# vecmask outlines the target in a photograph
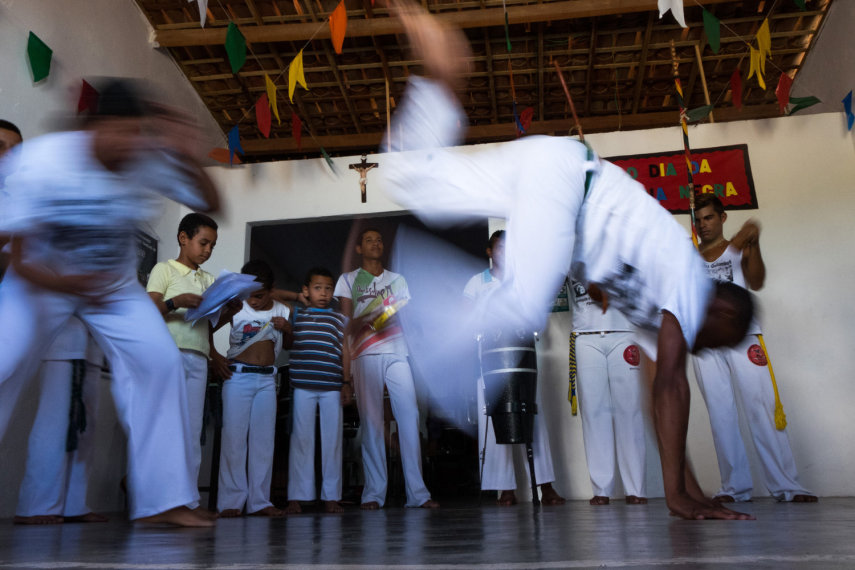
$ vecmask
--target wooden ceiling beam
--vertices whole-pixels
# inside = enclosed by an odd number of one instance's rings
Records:
[[[514,24],[526,24],[651,11],[658,10],[657,0],[565,0],[553,2],[508,7],[508,20]],[[275,24],[259,26],[242,26],[241,30],[248,43],[291,41],[304,42],[310,39],[330,39],[330,27],[314,22],[290,24]],[[200,45],[224,45],[226,27],[210,28],[202,29],[170,30],[163,29],[155,31],[155,42],[161,47],[178,47]],[[504,10],[499,7],[434,14],[435,18],[443,23],[465,29],[504,25]],[[405,29],[397,18],[349,19],[347,34],[350,38],[403,34]],[[724,3],[734,0],[705,0],[705,5]],[[695,6],[694,0],[684,0],[686,6]]]
[[[362,151],[378,147],[385,132],[373,132],[360,134],[319,136],[313,139],[303,140],[302,148],[299,152],[292,138],[247,140],[241,142],[247,156],[260,155],[319,152],[322,145],[327,152]],[[623,130],[632,130],[672,126],[676,120],[674,111],[657,112],[618,116],[614,115],[587,117],[581,119],[586,133],[614,131],[619,127]],[[473,126],[468,129],[465,136],[466,143],[506,140],[515,139],[514,125],[510,123]],[[716,110],[718,121],[760,119],[780,116],[780,112],[776,104],[745,107],[740,110],[731,107],[727,107]],[[533,122],[528,134],[554,134],[568,133],[573,123],[568,118]]]

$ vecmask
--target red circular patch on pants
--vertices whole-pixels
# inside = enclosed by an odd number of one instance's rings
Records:
[[[626,362],[632,366],[638,366],[640,362],[640,353],[639,348],[635,345],[630,345],[624,350],[623,356]]]
[[[753,344],[748,348],[747,353],[748,357],[751,362],[758,366],[767,366],[767,359],[765,354],[760,345],[756,344]]]

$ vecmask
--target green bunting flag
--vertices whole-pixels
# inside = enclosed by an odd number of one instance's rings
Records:
[[[713,109],[713,105],[707,105],[689,110],[685,113],[689,122],[697,122],[702,120],[706,118],[710,113]]]
[[[225,46],[230,64],[233,73],[237,74],[244,64],[246,60],[246,40],[236,25],[230,21],[227,32]]]
[[[320,150],[325,161],[331,171],[334,175],[338,176],[338,173],[334,163],[329,155],[323,147],[321,147]]]
[[[802,11],[806,11],[806,5],[805,0],[794,0],[794,2]]]
[[[788,111],[787,115],[792,115],[801,110],[822,102],[821,100],[814,96],[807,96],[805,97],[789,97],[789,103],[794,106]]]
[[[704,30],[708,40],[709,45],[712,51],[717,54],[720,49],[720,22],[717,17],[705,9],[704,8],[703,13]]]
[[[52,50],[39,38],[30,30],[28,41],[27,52],[34,82],[38,82],[45,78],[49,75],[52,55]]]

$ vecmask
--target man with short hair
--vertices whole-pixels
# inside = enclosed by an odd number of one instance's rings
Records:
[[[775,396],[766,353],[761,338],[761,330],[755,318],[751,324],[744,340],[734,347],[702,350],[693,357],[693,365],[698,384],[708,409],[721,477],[721,487],[713,498],[719,502],[747,501],[751,499],[752,483],[750,468],[739,426],[738,400],[745,416],[765,477],[765,483],[771,495],[780,501],[814,502],[818,499],[802,487],[798,480],[797,470],[786,431],[775,429]],[[700,250],[712,278],[755,290],[762,288],[765,280],[765,266],[760,252],[759,239],[760,227],[750,219],[730,241],[723,237],[723,225],[728,217],[720,200],[714,194],[703,194],[696,199],[696,215],[700,240]]]

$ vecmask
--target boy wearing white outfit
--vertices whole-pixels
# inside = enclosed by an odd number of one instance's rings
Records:
[[[517,486],[514,468],[514,445],[497,444],[493,426],[486,413],[484,377],[479,377],[477,394],[478,408],[478,437],[479,445],[484,444],[481,483],[481,490],[497,490],[501,491],[496,503],[501,506],[511,506],[517,503],[515,492]],[[541,489],[541,503],[548,506],[564,504],[565,500],[552,488],[552,483],[555,479],[550,447],[542,412],[534,415],[533,439],[532,446],[536,481]],[[467,283],[463,292],[465,297],[473,303],[480,297],[499,287],[503,274],[504,252],[504,230],[498,230],[491,235],[486,252],[492,263],[491,267],[473,276]],[[540,402],[542,390],[537,390],[537,406],[539,410],[543,409]]]
[[[339,277],[334,294],[340,300],[342,311],[350,319],[348,340],[362,433],[362,450],[365,479],[361,508],[365,510],[377,510],[385,504],[387,481],[383,395],[384,385],[388,391],[393,414],[397,423],[406,492],[406,507],[435,508],[439,506],[430,496],[422,477],[418,410],[412,373],[407,358],[407,350],[400,325],[394,317],[383,326],[373,325],[377,318],[389,312],[409,299],[408,287],[403,277],[383,268],[382,259],[384,248],[382,236],[376,229],[365,229],[359,236],[355,251],[362,257],[362,267]]]
[[[317,498],[315,486],[315,418],[318,411],[321,435],[322,499],[327,513],[343,512],[340,502],[342,493],[342,407],[351,404],[353,395],[353,384],[350,375],[350,359],[345,338],[345,316],[329,307],[333,298],[334,282],[332,274],[326,268],[313,268],[308,272],[302,292],[309,305],[304,309],[294,309],[295,314],[293,328],[294,343],[290,352],[289,365],[290,382],[293,388],[293,424],[289,450],[288,506],[285,513],[292,514],[301,513],[300,501],[313,501]]]
[[[587,463],[594,494],[590,505],[607,505],[613,493],[616,479],[615,466],[616,457],[627,504],[646,504],[646,458],[644,417],[642,411],[643,380],[640,373],[640,351],[634,340],[631,325],[621,313],[614,309],[604,311],[601,305],[595,302],[583,284],[572,280],[571,289],[573,308],[573,341],[577,373],[578,393]]]
[[[198,307],[202,300],[202,294],[214,282],[214,276],[199,267],[210,257],[217,240],[217,223],[205,214],[192,213],[185,216],[180,222],[177,235],[180,251],[178,258],[156,264],[151,271],[146,290],[163,317],[181,353],[187,392],[188,415],[190,424],[190,460],[195,478],[198,479],[201,457],[201,434],[208,375],[208,358],[212,351],[212,328],[205,318],[194,324],[184,320],[187,309]],[[228,322],[229,315],[225,314],[224,322]],[[198,504],[190,504],[191,509]]]
[[[213,522],[185,508],[200,497],[187,460],[189,427],[185,418],[186,396],[179,352],[151,301],[137,281],[135,272],[134,229],[158,212],[161,193],[194,208],[213,210],[218,207],[217,191],[197,162],[195,141],[186,121],[163,109],[154,119],[149,108],[124,81],[113,81],[100,90],[99,110],[86,131],[59,133],[38,138],[4,156],[5,198],[1,208],[0,231],[12,235],[11,266],[0,289],[0,322],[16,324],[0,331],[5,358],[0,363],[0,436],[4,432],[21,389],[40,359],[40,346],[50,343],[73,315],[80,319],[105,353],[113,371],[112,391],[119,417],[128,436],[128,485],[132,519],[185,526],[211,526]]]
[[[65,522],[106,522],[108,517],[94,513],[87,505],[88,477],[92,458],[99,386],[103,362],[103,353],[89,336],[85,327],[78,319],[72,317],[45,353],[39,372],[40,395],[38,409],[29,438],[26,469],[19,493],[14,524],[59,524]]]
[[[275,434],[276,410],[276,367],[274,363],[283,346],[283,336],[290,335],[290,308],[272,299],[273,273],[267,264],[261,261],[250,261],[242,267],[241,273],[253,275],[262,287],[250,295],[239,312],[232,318],[227,357],[231,374],[225,381],[222,388],[223,418],[217,505],[220,517],[239,517],[244,512],[258,516],[278,517],[284,515],[283,511],[273,506],[270,500]]]
[[[692,360],[698,384],[707,406],[718,460],[722,485],[713,499],[722,502],[749,501],[753,487],[748,459],[739,427],[738,401],[745,416],[765,477],[765,482],[770,495],[781,501],[816,502],[816,498],[798,482],[798,474],[786,430],[777,430],[775,424],[775,395],[758,322],[753,320],[745,339],[733,348],[700,351]],[[701,241],[700,250],[712,278],[755,290],[762,288],[765,278],[765,268],[759,246],[759,227],[751,220],[729,241],[723,238],[723,223],[728,219],[721,201],[714,195],[706,194],[699,197],[696,203],[696,213]]]

